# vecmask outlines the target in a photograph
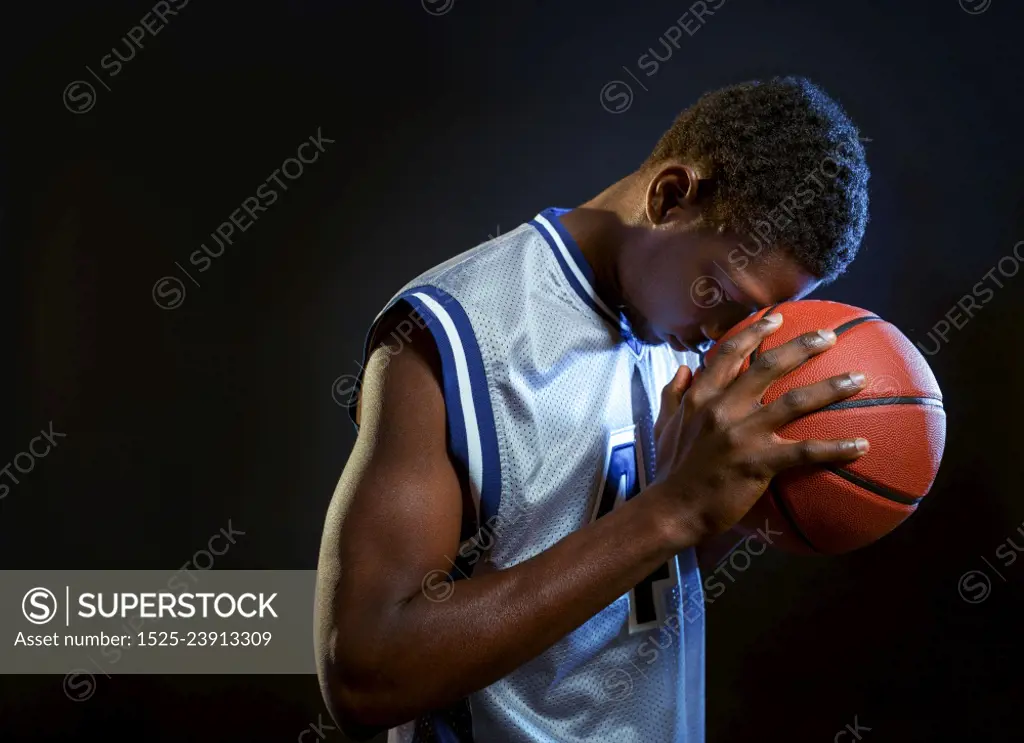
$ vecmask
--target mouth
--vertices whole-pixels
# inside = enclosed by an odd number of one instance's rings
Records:
[[[662,331],[661,336],[663,342],[668,343],[672,349],[678,352],[688,352],[703,356],[716,342],[709,338],[705,331],[690,327],[685,327],[672,332]]]
[[[680,340],[676,335],[670,335],[670,345],[677,351],[687,351],[695,354],[702,355],[706,353],[715,342],[704,337],[699,340]]]

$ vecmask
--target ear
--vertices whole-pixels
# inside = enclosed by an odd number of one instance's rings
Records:
[[[677,220],[691,221],[696,215],[699,187],[702,180],[692,166],[674,163],[657,170],[649,183],[646,195],[646,215],[652,224],[658,225]]]

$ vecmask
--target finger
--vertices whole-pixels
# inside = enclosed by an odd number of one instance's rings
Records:
[[[838,440],[807,440],[795,442],[785,441],[772,449],[765,459],[766,463],[776,473],[789,468],[802,465],[852,461],[864,455],[869,449],[868,440],[861,438]]]
[[[680,406],[683,396],[690,385],[692,380],[692,371],[686,366],[682,365],[677,370],[671,381],[663,387],[661,395],[661,404],[657,421],[655,425],[655,433],[656,439],[660,437],[661,430],[664,426],[665,422],[674,415]]]
[[[823,329],[814,332],[806,333],[774,349],[766,351],[753,360],[748,370],[741,375],[730,389],[730,394],[760,400],[773,382],[804,363],[809,359],[831,348],[836,343],[836,335],[831,329]]]
[[[806,386],[790,390],[769,405],[765,406],[750,416],[748,423],[763,430],[774,431],[784,425],[802,416],[847,398],[859,392],[865,384],[865,375],[860,372],[853,372],[848,374],[840,375]]]
[[[667,414],[672,415],[680,405],[683,396],[690,385],[692,380],[692,372],[687,366],[683,365],[679,367],[673,378],[662,390],[662,395],[660,412],[661,416]]]
[[[723,389],[735,380],[744,361],[760,345],[764,338],[774,332],[782,325],[783,317],[778,313],[773,313],[756,321],[733,337],[718,343],[714,356],[707,364],[704,370],[694,382],[693,389],[700,394],[705,391],[709,392]]]

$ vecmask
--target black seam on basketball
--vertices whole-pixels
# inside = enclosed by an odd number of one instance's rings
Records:
[[[893,396],[895,397],[886,397],[839,401],[821,408],[813,412],[822,412],[845,409],[874,406],[903,405],[915,405],[919,406],[943,408],[943,404],[941,400],[935,398],[925,397]]]
[[[915,497],[891,489],[867,479],[861,477],[841,467],[825,465],[825,468],[851,483],[867,491],[891,501],[904,505],[917,505],[923,497]]]
[[[774,489],[770,483],[767,491],[772,502],[793,530],[808,548],[817,553],[821,552],[811,542],[804,532],[798,526],[782,496]]]
[[[884,322],[880,317],[873,315],[869,315],[847,322],[834,329],[834,333],[838,336],[847,331],[863,323],[871,321],[880,321]]]

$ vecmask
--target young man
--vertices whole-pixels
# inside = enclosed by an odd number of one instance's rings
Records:
[[[807,80],[788,78],[739,85],[706,95],[680,115],[641,168],[575,210],[547,209],[526,225],[453,258],[410,282],[381,312],[369,334],[362,392],[352,408],[360,432],[327,515],[319,565],[317,647],[323,696],[345,731],[359,739],[390,726],[390,741],[693,743],[704,739],[704,617],[696,548],[729,531],[751,507],[777,472],[798,464],[853,460],[866,450],[866,440],[785,442],[773,432],[788,421],[857,392],[864,380],[856,371],[806,387],[766,407],[759,403],[768,384],[835,342],[832,332],[811,333],[760,357],[743,375],[738,366],[779,323],[770,313],[725,344],[695,380],[701,354],[726,330],[753,311],[804,295],[843,272],[856,253],[867,221],[867,169],[857,131],[839,106]]]

